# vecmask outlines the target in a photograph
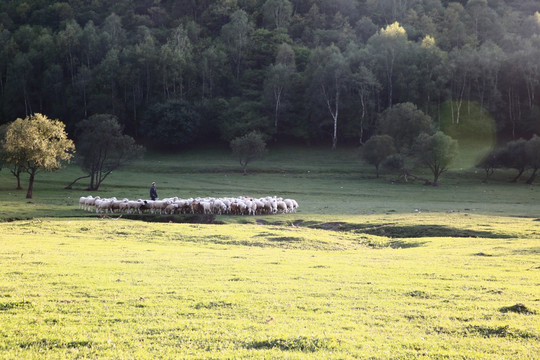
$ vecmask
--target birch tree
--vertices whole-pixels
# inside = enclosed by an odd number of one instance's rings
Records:
[[[332,151],[337,148],[339,112],[342,100],[342,96],[351,76],[349,65],[347,60],[336,46],[333,45],[323,49],[319,48],[315,50],[312,56],[313,75],[311,87],[311,90],[316,99],[320,99],[332,118]]]
[[[275,64],[270,65],[267,74],[265,84],[267,91],[272,93],[273,105],[274,129],[277,130],[278,126],[279,114],[282,106],[282,102],[288,89],[291,85],[291,80],[295,73],[296,69],[294,56],[294,52],[288,44],[283,44],[278,51]]]
[[[227,47],[231,59],[234,65],[235,69],[234,73],[237,80],[239,79],[242,65],[245,58],[245,54],[249,43],[249,37],[255,26],[250,21],[246,12],[242,10],[237,10],[230,17],[231,21],[222,27],[221,34],[223,40]]]

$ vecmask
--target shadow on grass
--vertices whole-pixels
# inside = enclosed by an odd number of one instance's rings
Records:
[[[389,247],[395,249],[400,249],[415,248],[420,247],[427,243],[426,241],[402,241],[398,240],[396,241],[390,241],[388,244]]]
[[[84,341],[67,341],[56,339],[41,339],[36,341],[24,342],[19,343],[19,347],[24,349],[31,348],[40,348],[49,350],[54,349],[66,349],[87,348],[91,348],[95,345],[93,342],[84,340]]]
[[[519,303],[512,306],[510,306],[499,308],[502,313],[514,312],[513,313],[523,314],[527,315],[536,314],[536,311],[532,310],[528,308],[523,304]]]
[[[512,235],[496,233],[488,231],[462,229],[438,225],[424,225],[398,226],[394,223],[378,224],[357,224],[337,222],[331,223],[321,223],[308,225],[309,227],[328,230],[339,231],[344,231],[389,237],[394,239],[398,238],[414,238],[437,237],[477,238],[512,238]]]
[[[278,349],[282,351],[290,351],[313,352],[324,350],[330,350],[334,349],[338,346],[338,342],[334,339],[330,338],[322,338],[302,336],[297,337],[284,339],[285,338],[278,338],[256,341],[246,344],[246,348],[259,350],[264,349]]]
[[[524,330],[510,328],[508,325],[502,326],[497,326],[493,327],[487,326],[469,325],[465,330],[466,334],[477,335],[486,338],[498,337],[513,338],[532,339],[536,339],[539,337],[537,335],[528,331],[522,331]]]
[[[134,220],[138,220],[147,222],[166,223],[185,223],[208,224],[224,224],[224,222],[217,220],[215,214],[177,214],[173,215],[151,214],[123,214],[122,217],[126,219]]]

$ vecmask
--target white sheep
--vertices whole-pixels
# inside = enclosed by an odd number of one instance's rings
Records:
[[[96,213],[105,213],[112,212],[112,205],[116,198],[112,197],[114,198],[106,199],[97,199],[95,202]]]
[[[103,200],[99,197],[86,196],[79,199],[79,208],[90,210],[94,206],[96,213],[110,213],[119,212],[131,214],[136,212],[141,214],[148,210],[157,214],[173,214],[184,213],[211,214],[256,215],[265,214],[288,213],[295,212],[298,207],[298,203],[293,199],[282,199],[281,197],[271,196],[256,198],[245,196],[217,198],[210,197],[182,199],[177,197],[173,197],[160,200],[141,200],[133,201],[126,198],[118,201],[115,197]]]
[[[80,197],[79,202],[79,209],[83,209],[86,210],[86,200],[87,200],[94,197],[90,196],[92,195],[85,197]]]
[[[163,211],[166,214],[173,214],[177,212],[179,207],[177,203],[174,203],[172,202],[168,204]]]
[[[90,196],[86,199],[85,204],[85,209],[88,211],[92,211],[92,207],[95,207],[96,201],[101,199],[100,196],[97,196],[94,198]]]
[[[283,201],[277,201],[277,209],[278,213],[279,211],[283,213],[287,213],[288,211],[288,209],[286,203]]]

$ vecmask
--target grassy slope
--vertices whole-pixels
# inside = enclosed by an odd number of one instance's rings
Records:
[[[36,220],[1,224],[3,277],[0,289],[0,358],[58,358],[79,357],[155,358],[159,356],[176,358],[307,358],[373,357],[378,358],[535,358],[539,341],[538,316],[500,311],[505,307],[523,303],[531,310],[538,309],[538,238],[540,223],[529,219],[511,219],[451,214],[447,225],[459,222],[465,227],[482,227],[491,238],[410,238],[391,243],[385,237],[283,226],[152,224],[122,220]],[[393,218],[401,224],[412,225],[433,222],[434,215],[420,214]],[[387,221],[386,217],[370,216],[369,222]]]
[[[279,194],[297,199],[301,206],[297,214],[263,217],[272,224],[261,226],[251,217],[220,217],[228,225],[163,224],[117,219],[83,219],[89,215],[76,209],[77,197],[88,193],[83,190],[59,190],[79,173],[73,167],[54,174],[40,174],[31,204],[19,193],[8,190],[13,181],[5,171],[0,173],[0,199],[4,208],[3,219],[31,217],[35,220],[0,223],[0,324],[0,358],[311,358],[534,358],[539,351],[538,254],[540,247],[540,222],[534,218],[540,211],[536,187],[502,182],[484,185],[470,172],[471,180],[462,179],[460,169],[443,178],[440,188],[370,179],[371,170],[360,167],[353,152],[306,152],[291,149],[273,153],[263,162],[253,163],[251,176],[239,176],[236,164],[226,154],[193,152],[180,157],[149,154],[146,159],[112,176],[99,193],[103,196],[145,198],[149,182],[158,181],[160,196],[253,195]],[[522,303],[537,314],[505,312],[503,308]]]
[[[112,174],[95,195],[133,198],[148,198],[148,190],[152,181],[157,181],[159,197],[235,196],[244,194],[256,196],[277,195],[294,198],[300,203],[299,216],[305,217],[313,215],[331,218],[344,215],[375,214],[391,212],[410,213],[418,211],[439,212],[451,211],[501,215],[536,216],[540,215],[540,198],[537,187],[521,184],[511,184],[507,182],[513,173],[498,172],[490,184],[481,184],[483,174],[467,169],[456,168],[441,178],[439,187],[427,187],[417,183],[392,183],[392,174],[378,180],[373,178],[374,169],[361,165],[356,150],[343,149],[332,152],[327,149],[309,149],[288,148],[271,151],[265,160],[255,162],[248,167],[250,175],[242,176],[238,165],[227,152],[213,151],[194,151],[176,155],[148,154],[145,159]],[[24,199],[25,191],[14,191],[15,179],[5,170],[0,172],[0,199],[5,210],[0,214],[0,218],[24,218],[38,216],[67,216],[88,215],[72,211],[79,197],[88,195],[84,183],[76,184],[75,190],[62,190],[66,185],[82,173],[74,165],[55,173],[42,173],[37,176],[33,199],[29,202]],[[429,177],[429,173],[418,171],[424,176]],[[468,162],[464,155],[463,163]]]

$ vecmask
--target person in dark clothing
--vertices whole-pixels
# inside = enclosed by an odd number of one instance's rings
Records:
[[[153,181],[152,186],[150,189],[150,197],[152,200],[156,200],[158,197],[156,189],[156,183],[154,182]]]

